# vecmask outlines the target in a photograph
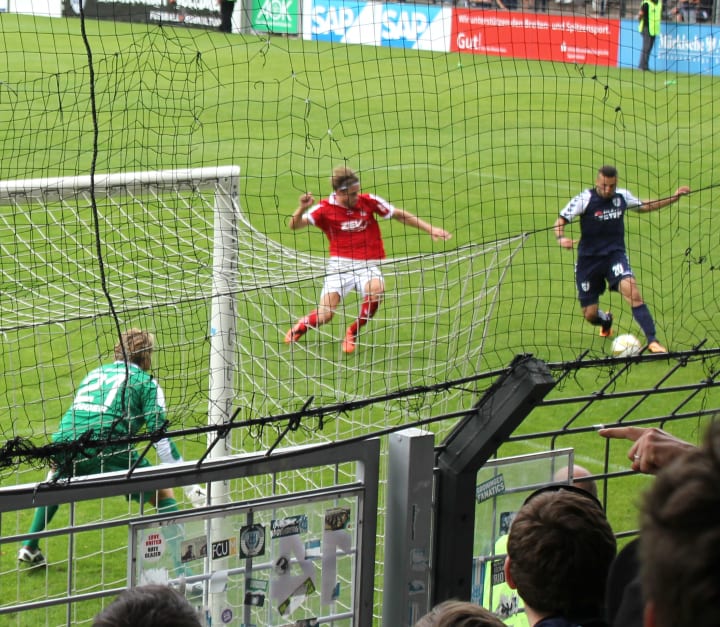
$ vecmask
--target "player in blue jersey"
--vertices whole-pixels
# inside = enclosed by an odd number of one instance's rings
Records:
[[[658,210],[675,202],[690,192],[690,187],[680,186],[673,195],[667,198],[641,202],[627,190],[617,187],[617,169],[610,165],[605,165],[598,170],[594,189],[587,189],[572,199],[562,210],[554,225],[554,231],[560,247],[573,249],[575,240],[564,236],[564,227],[574,218],[579,216],[581,237],[579,241],[575,273],[579,299],[585,319],[592,324],[600,327],[600,335],[608,338],[612,333],[612,314],[599,309],[599,298],[605,291],[607,284],[611,290],[618,291],[632,308],[633,316],[647,338],[648,350],[653,353],[666,353],[667,349],[657,341],[655,325],[651,314],[641,295],[627,257],[624,233],[624,215],[627,210],[646,212]]]
[[[55,454],[49,479],[54,480],[113,471],[126,470],[133,466],[146,467],[152,465],[145,457],[141,458],[133,446],[127,443],[113,443],[114,438],[127,438],[144,429],[150,432],[162,432],[167,423],[164,391],[150,373],[154,338],[151,333],[133,328],[122,334],[114,350],[115,362],[101,366],[87,374],[78,387],[73,403],[63,416],[58,431],[51,436],[54,443],[69,443],[88,440],[102,442],[95,447],[83,446],[81,453],[68,449]],[[153,504],[159,512],[177,511],[178,507],[171,487],[144,495],[145,499]],[[44,564],[46,560],[38,547],[37,538],[25,540],[19,551],[18,561],[35,567]],[[167,438],[160,438],[154,445],[161,462],[167,464],[180,463],[182,459],[173,442]],[[59,509],[55,506],[36,508],[29,533],[41,532]],[[201,486],[186,486],[185,491],[194,506],[202,506],[205,500],[205,491]],[[139,500],[140,494],[132,494],[131,498]]]

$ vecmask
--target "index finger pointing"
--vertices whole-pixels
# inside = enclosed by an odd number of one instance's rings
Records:
[[[597,434],[610,439],[624,439],[632,441],[637,441],[647,429],[640,427],[616,427],[614,428],[604,428],[599,430]]]

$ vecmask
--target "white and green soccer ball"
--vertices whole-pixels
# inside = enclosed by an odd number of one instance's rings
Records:
[[[631,334],[618,335],[613,341],[612,346],[612,353],[614,357],[630,357],[639,354],[642,349],[642,345],[638,339],[638,338]]]

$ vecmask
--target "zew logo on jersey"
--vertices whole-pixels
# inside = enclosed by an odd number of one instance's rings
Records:
[[[622,211],[618,209],[613,210],[596,211],[593,217],[597,220],[604,221],[620,219],[623,217]]]
[[[368,224],[365,220],[358,219],[356,220],[352,220],[342,223],[341,228],[342,231],[351,232],[362,232],[367,228]]]

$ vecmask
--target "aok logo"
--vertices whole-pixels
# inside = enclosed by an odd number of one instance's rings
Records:
[[[428,16],[420,12],[400,11],[389,9],[382,13],[382,38],[390,40],[404,40],[417,41],[428,28],[429,24]]]
[[[292,4],[292,0],[266,0],[262,5],[259,14],[259,19],[268,24],[277,26],[282,25],[290,25],[292,22],[289,10]]]
[[[332,6],[327,7],[323,6],[317,6],[314,8],[312,33],[317,34],[326,34],[331,33],[339,36],[343,36],[348,28],[352,27],[356,21],[356,16],[354,12],[351,8],[347,7],[340,8]]]

